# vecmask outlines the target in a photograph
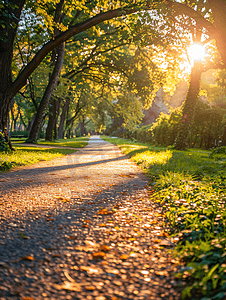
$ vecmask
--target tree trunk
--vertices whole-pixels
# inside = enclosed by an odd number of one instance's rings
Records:
[[[221,145],[222,146],[226,146],[226,125],[225,125],[223,134],[221,142],[220,146]]]
[[[8,116],[11,104],[12,99],[14,95],[11,89],[12,81],[12,71],[11,67],[13,55],[13,46],[18,24],[23,6],[26,0],[19,0],[15,2],[18,7],[13,10],[9,7],[7,9],[7,4],[3,4],[3,11],[8,10],[8,16],[1,16],[1,20],[5,22],[6,27],[4,28],[0,26],[0,71],[1,69],[0,76],[0,130],[4,133],[5,137],[9,144],[11,149],[12,149],[11,143],[10,143],[7,131]],[[10,13],[14,13],[15,17],[16,17],[13,21],[16,25],[15,28],[9,27],[13,20],[10,17]],[[8,0],[9,4],[14,4],[14,1],[9,1]]]
[[[191,74],[190,84],[186,99],[184,105],[182,115],[182,119],[178,134],[175,143],[175,149],[180,150],[184,150],[187,146],[188,148],[188,141],[190,130],[192,124],[195,107],[199,93],[201,76],[202,72],[201,63],[199,62],[194,62],[194,65],[192,69]]]
[[[61,117],[60,118],[60,122],[58,130],[58,137],[62,139],[64,138],[64,132],[63,130],[66,117],[66,113],[69,107],[70,102],[70,98],[68,97],[67,97],[64,105],[62,109]]]
[[[85,125],[85,120],[83,116],[82,119],[79,124],[80,134],[82,136],[86,134]]]
[[[52,73],[48,84],[40,104],[37,112],[35,120],[29,135],[27,142],[32,143],[36,143],[38,138],[38,136],[41,126],[45,110],[49,102],[49,100],[52,94],[54,89],[58,82],[59,76],[62,68],[64,56],[65,43],[64,43],[58,47],[58,54],[56,64]]]
[[[59,110],[59,100],[55,100],[53,97],[51,100],[49,111],[49,117],[48,124],[46,129],[46,133],[45,140],[52,141],[52,140],[57,138],[56,133],[56,126]]]

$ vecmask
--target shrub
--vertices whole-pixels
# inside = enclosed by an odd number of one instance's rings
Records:
[[[9,152],[11,151],[9,146],[8,143],[7,143],[3,133],[0,131],[0,152]]]

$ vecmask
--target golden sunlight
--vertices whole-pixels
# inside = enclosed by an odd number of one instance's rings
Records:
[[[201,45],[203,44],[197,43],[195,43],[191,45],[188,49],[188,54],[191,60],[196,61],[200,61],[204,59],[206,55],[206,50],[205,46]]]

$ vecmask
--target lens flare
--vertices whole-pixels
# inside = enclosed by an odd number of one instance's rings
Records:
[[[188,49],[188,54],[190,58],[194,61],[200,61],[204,59],[206,54],[206,50],[205,46],[202,46],[204,45],[197,43],[195,43],[191,45]]]

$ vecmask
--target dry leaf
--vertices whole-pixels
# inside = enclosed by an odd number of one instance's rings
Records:
[[[96,273],[96,274],[99,273],[98,269],[93,268],[88,266],[81,266],[81,268],[79,268],[83,271],[85,271],[91,274]]]
[[[68,290],[72,291],[81,292],[81,288],[79,284],[74,282],[72,282],[64,281],[64,284],[60,285],[55,284],[56,289],[61,290],[61,289]]]
[[[90,226],[86,224],[83,224],[82,227],[84,228],[88,228]]]
[[[161,276],[168,276],[168,272],[164,271],[156,271],[155,274]]]
[[[82,222],[86,223],[91,223],[91,221],[87,219]]]
[[[106,224],[102,223],[98,225],[101,227],[106,227]]]
[[[111,248],[107,245],[102,245],[99,249],[99,251],[101,251],[105,252],[110,251]]]
[[[110,211],[107,210],[109,209],[102,209],[96,213],[99,215],[110,215],[115,213],[116,212]]]
[[[153,247],[151,248],[156,249],[160,249],[160,246],[158,245],[153,245]]]
[[[104,259],[104,258],[106,254],[104,252],[100,251],[100,252],[93,253],[92,255],[93,259]]]
[[[27,256],[25,257],[21,257],[21,260],[24,261],[34,261],[34,258],[31,256]]]
[[[121,255],[120,258],[121,260],[125,260],[129,257],[126,255]]]
[[[20,300],[36,300],[34,298],[30,297],[24,297]]]
[[[58,254],[55,254],[51,256],[54,258],[58,258],[62,257]]]
[[[152,241],[155,243],[161,243],[162,240],[160,239],[156,239]]]
[[[69,236],[69,240],[74,240],[78,237],[75,236]]]
[[[54,221],[54,218],[47,218],[46,220],[47,222],[50,221]]]
[[[150,221],[150,224],[157,224],[159,222],[157,221],[154,220]]]
[[[93,291],[91,290],[96,290],[96,287],[94,286],[85,286],[85,289],[88,290]]]

